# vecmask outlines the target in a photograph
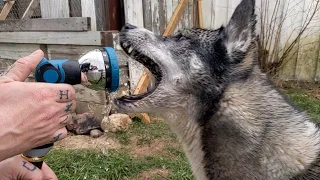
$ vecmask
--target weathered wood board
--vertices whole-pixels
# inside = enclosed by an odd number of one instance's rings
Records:
[[[90,17],[91,19],[91,31],[97,31],[97,22],[96,11],[95,0],[81,0],[82,12],[82,17]]]
[[[41,12],[42,18],[66,18],[70,16],[69,0],[41,0],[40,2]]]
[[[70,12],[70,16],[73,17],[82,17],[82,13],[81,0],[70,0],[69,2]]]
[[[36,31],[40,32],[43,31],[48,31],[63,32],[70,31],[74,32],[81,31],[90,31],[91,27],[91,21],[89,17],[75,17],[71,18],[56,18],[44,19],[40,18],[36,19],[30,19],[12,20],[8,20],[0,21],[0,32],[6,32],[31,31]]]
[[[95,32],[89,31],[87,32],[62,32],[64,33],[58,32],[1,32],[0,35],[0,43],[8,43],[27,44],[25,43],[34,44],[52,44],[75,45],[101,45],[105,43],[105,39],[103,37],[101,32]]]
[[[16,60],[20,58],[24,57],[31,54],[33,52],[38,49],[40,49],[40,45],[38,44],[16,44],[4,43],[0,43],[0,59],[3,59]]]
[[[136,1],[138,0],[125,0],[124,3],[125,12],[125,16],[126,22],[128,22],[138,27],[144,27],[143,14],[143,7],[142,0]]]

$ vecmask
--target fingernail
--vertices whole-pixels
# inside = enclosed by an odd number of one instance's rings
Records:
[[[30,55],[36,55],[41,52],[41,50],[37,50]]]

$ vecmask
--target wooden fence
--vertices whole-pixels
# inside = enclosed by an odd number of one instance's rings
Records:
[[[312,8],[319,8],[320,6],[316,6],[316,0],[256,0],[256,8],[259,21],[257,32],[260,33],[262,22],[261,18],[263,13],[267,15],[266,18],[271,25],[274,19],[275,24],[273,24],[272,32],[269,31],[270,40],[268,43],[269,51],[278,51],[277,56],[282,56],[290,44],[295,41],[299,42],[292,49],[286,59],[286,62],[279,72],[278,77],[285,80],[299,80],[316,82],[320,80],[320,72],[319,53],[320,45],[319,32],[320,14],[319,10],[316,11],[314,17],[301,37],[297,38],[300,30],[302,30],[307,18],[312,15]],[[124,0],[125,14],[125,21],[140,27],[146,28],[157,34],[163,34],[164,30],[168,24],[180,0]],[[235,9],[242,0],[202,0],[203,23],[205,28],[217,28],[227,23]],[[189,0],[188,5],[184,12],[183,16],[178,25],[176,31],[181,28],[189,28],[193,27],[193,12],[194,0]],[[269,61],[275,61],[279,58],[273,58]]]

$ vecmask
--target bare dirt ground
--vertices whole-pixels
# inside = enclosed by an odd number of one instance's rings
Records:
[[[155,178],[153,177],[158,177],[162,179],[168,179],[167,176],[169,175],[169,171],[165,169],[152,169],[141,173],[137,178],[143,180],[152,180]],[[134,180],[136,179],[132,179],[130,180]]]
[[[110,138],[108,138],[106,134],[105,134],[98,138],[93,138],[89,136],[83,135],[76,135],[68,134],[70,135],[66,138],[62,140],[55,143],[55,148],[75,149],[80,149],[93,150],[100,149],[98,150],[105,149],[113,149],[120,148],[121,146],[118,142]]]

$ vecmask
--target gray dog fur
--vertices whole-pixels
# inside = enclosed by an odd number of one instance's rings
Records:
[[[129,24],[125,25],[120,33],[121,45],[125,52],[148,68],[156,78],[156,87],[146,94],[119,98],[114,101],[121,112],[150,112],[157,113],[163,117],[169,125],[172,131],[177,134],[190,163],[194,176],[199,180],[217,179],[248,180],[320,179],[319,155],[320,149],[319,127],[311,121],[309,117],[286,99],[269,80],[267,76],[260,71],[257,56],[255,0],[242,0],[235,11],[230,21],[227,25],[215,30],[203,29],[184,29],[174,36],[170,37],[162,37],[142,28],[138,28]]]

